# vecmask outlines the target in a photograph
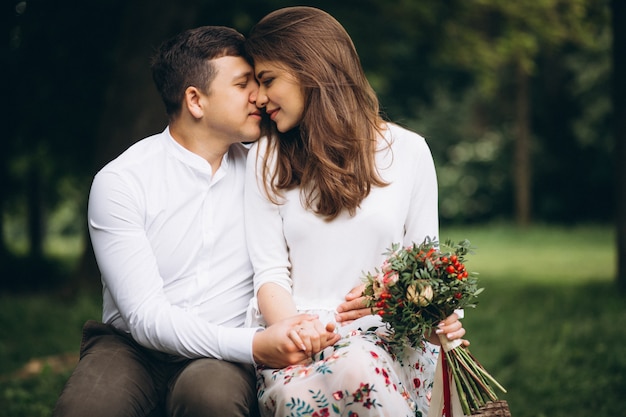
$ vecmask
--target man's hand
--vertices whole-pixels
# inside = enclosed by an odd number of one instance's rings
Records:
[[[345,297],[346,301],[338,306],[337,309],[336,321],[342,325],[346,325],[359,318],[372,314],[371,309],[366,306],[366,298],[362,295],[365,288],[365,284],[361,284],[350,291]]]
[[[340,336],[333,332],[334,328],[327,325],[325,331],[318,335],[315,347],[317,351],[311,350],[305,346],[304,350],[294,342],[291,338],[295,332],[297,334],[298,329],[306,327],[312,329],[316,329],[315,322],[319,322],[317,315],[301,314],[273,324],[262,331],[256,333],[253,342],[253,354],[255,363],[265,365],[272,368],[280,368],[304,362],[309,360],[312,354],[316,353],[335,343],[339,340]]]

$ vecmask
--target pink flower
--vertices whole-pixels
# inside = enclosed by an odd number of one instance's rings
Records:
[[[383,278],[383,282],[386,286],[390,286],[396,284],[399,278],[399,274],[395,271],[386,272]]]

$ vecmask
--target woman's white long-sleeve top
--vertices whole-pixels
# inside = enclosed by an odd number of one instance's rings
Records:
[[[437,238],[438,228],[437,180],[431,152],[421,136],[394,124],[388,124],[384,138],[379,140],[376,162],[379,174],[388,185],[383,187],[373,187],[368,197],[364,200],[354,216],[344,213],[330,223],[302,206],[299,188],[285,192],[279,204],[274,204],[268,200],[260,180],[260,159],[266,151],[267,142],[263,139],[253,146],[248,155],[245,199],[246,237],[255,275],[254,280],[255,294],[263,284],[271,282],[280,285],[292,293],[299,311],[314,311],[322,314],[326,320],[332,319],[334,311],[351,289],[363,282],[364,273],[381,266],[385,257],[383,253],[394,243],[408,245],[413,242],[421,243],[425,237]],[[252,300],[249,321],[255,323],[256,300]]]

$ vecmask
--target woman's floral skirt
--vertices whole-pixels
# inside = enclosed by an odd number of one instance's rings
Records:
[[[292,366],[282,369],[258,369],[258,395],[262,416],[341,416],[359,417],[370,416],[405,417],[427,416],[439,347],[426,342],[420,351],[407,347],[400,351],[390,348],[386,341],[387,330],[374,315],[357,320],[349,326],[340,328],[342,339],[332,346],[317,354],[309,364]]]

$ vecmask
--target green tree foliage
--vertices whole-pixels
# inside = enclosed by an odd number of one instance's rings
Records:
[[[472,222],[497,218],[512,219],[516,212],[515,190],[526,187],[527,215],[541,221],[572,222],[609,219],[612,214],[612,170],[606,162],[613,150],[610,95],[610,12],[607,0],[505,0],[448,1],[320,0],[307,3],[334,14],[352,36],[368,75],[389,118],[416,130],[428,139],[437,163],[440,186],[441,216],[444,222]],[[149,55],[160,41],[184,28],[205,24],[231,25],[245,34],[265,13],[296,2],[281,0],[265,0],[222,3],[200,0],[160,3],[143,0],[128,2],[117,0],[50,2],[13,0],[10,12],[1,16],[8,29],[1,62],[7,71],[3,85],[9,104],[5,143],[0,158],[0,210],[3,215],[0,260],[6,268],[15,251],[37,257],[45,256],[50,216],[70,199],[78,209],[54,230],[69,234],[84,233],[84,207],[91,179],[95,171],[137,139],[163,128],[166,119],[148,73]],[[513,168],[526,165],[523,183]],[[521,164],[515,145],[524,137]]]
[[[8,31],[7,42],[2,44],[5,97],[7,104],[7,136],[3,142],[2,162],[0,170],[0,209],[5,229],[2,236],[3,247],[7,247],[6,241],[12,243],[12,252],[5,250],[0,253],[3,272],[1,286],[29,288],[57,283],[56,271],[43,259],[49,214],[66,199],[86,195],[89,177],[85,175],[92,159],[94,128],[101,106],[103,94],[102,86],[106,85],[108,62],[111,39],[110,34],[116,27],[116,2],[95,1],[86,7],[81,2],[71,1],[62,3],[13,1],[3,15]],[[24,234],[27,238],[24,246],[14,245]],[[67,231],[76,231],[70,222]],[[76,223],[84,224],[84,219],[76,219]]]
[[[515,217],[520,224],[528,224],[531,219],[533,195],[540,198],[535,206],[542,218],[546,213],[542,212],[543,195],[532,190],[532,182],[544,176],[532,167],[537,154],[541,153],[543,144],[566,137],[568,141],[576,138],[553,130],[549,137],[533,126],[541,121],[541,114],[536,110],[550,93],[557,93],[560,106],[570,106],[579,98],[575,96],[588,94],[589,90],[569,91],[566,78],[557,78],[553,72],[568,72],[573,79],[588,76],[585,69],[567,68],[555,60],[576,61],[578,55],[584,55],[597,48],[597,38],[602,36],[608,17],[606,3],[581,0],[522,0],[514,2],[499,0],[480,0],[473,2],[456,2],[453,8],[453,16],[442,25],[444,43],[438,49],[441,62],[450,66],[467,69],[474,83],[477,112],[481,117],[487,114],[488,120],[479,122],[488,126],[502,125],[511,143],[507,155],[512,167],[510,184],[514,195]],[[607,62],[608,45],[604,42],[601,47],[604,54],[595,69]],[[585,142],[595,142],[596,135],[589,130]],[[592,88],[607,88],[605,84],[588,86]],[[536,84],[548,81],[545,89]],[[608,112],[605,106],[603,113],[604,118]]]
[[[439,26],[443,34],[435,37],[439,42],[431,64],[437,70],[443,68],[448,77],[432,91],[439,91],[433,108],[416,111],[416,124],[429,128],[434,124],[439,128],[430,143],[443,140],[443,145],[435,147],[443,167],[442,206],[444,218],[466,220],[498,216],[510,218],[513,214],[522,225],[530,221],[532,212],[540,220],[568,222],[604,218],[611,214],[610,171],[602,161],[609,157],[611,150],[606,127],[610,116],[609,95],[609,11],[606,2],[549,0],[511,2],[496,0],[481,0],[473,2],[447,2],[449,9]],[[592,193],[594,198],[580,199],[586,193]]]

